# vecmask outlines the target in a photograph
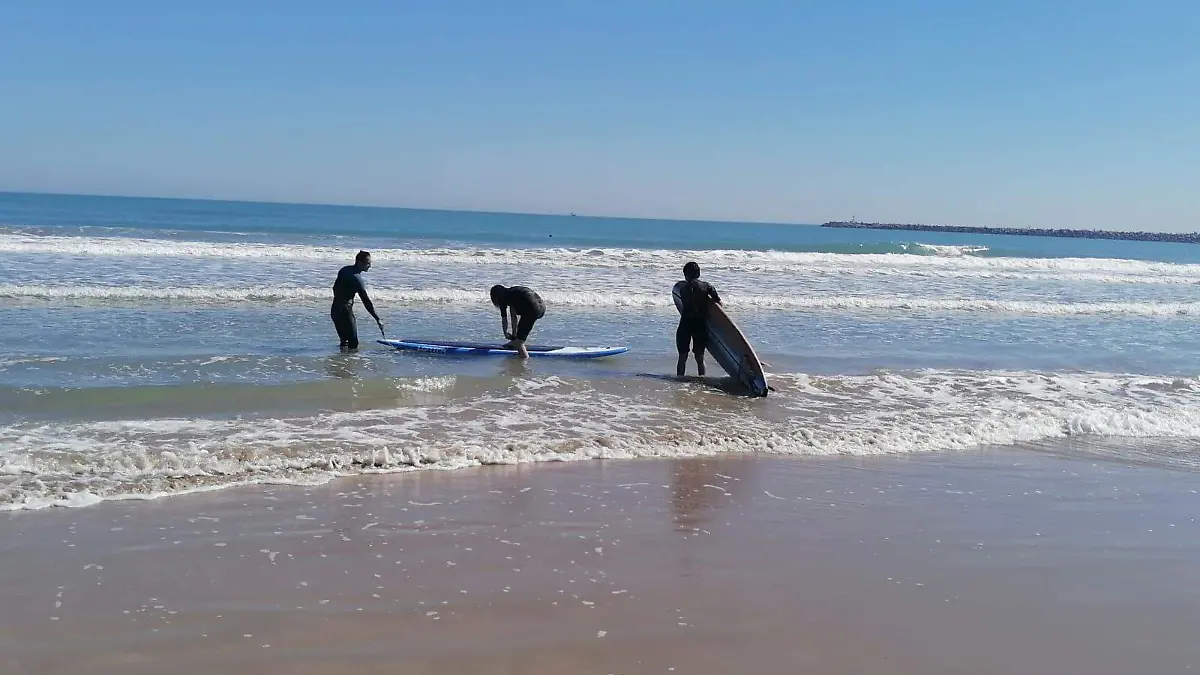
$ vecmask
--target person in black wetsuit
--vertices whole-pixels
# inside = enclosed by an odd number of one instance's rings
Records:
[[[370,252],[360,250],[355,259],[355,264],[346,266],[340,269],[333,285],[333,300],[330,315],[339,336],[341,348],[353,350],[358,348],[359,343],[355,316],[353,312],[354,299],[356,295],[361,297],[365,308],[376,321],[382,334],[384,330],[383,326],[366,291],[366,285],[361,275],[370,269],[372,262]]]
[[[721,304],[721,300],[717,292],[710,284],[699,280],[700,268],[696,262],[688,262],[684,267],[685,280],[676,283],[675,289],[679,292],[682,302],[680,321],[676,333],[676,341],[679,357],[677,365],[677,377],[685,376],[689,346],[694,354],[699,376],[703,377],[706,373],[703,355],[707,345],[707,315],[711,303]]]
[[[545,304],[537,293],[524,286],[505,287],[501,285],[495,285],[490,290],[490,297],[493,304],[499,308],[502,320],[502,329],[509,342],[503,345],[507,348],[516,348],[522,360],[529,357],[525,344],[537,320],[545,316]],[[509,333],[509,315],[512,319],[513,332]]]

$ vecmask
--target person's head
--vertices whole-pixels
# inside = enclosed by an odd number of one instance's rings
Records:
[[[503,308],[506,304],[508,290],[504,285],[497,284],[490,288],[490,297],[491,301],[495,306]]]
[[[356,256],[355,263],[358,268],[363,271],[369,270],[372,263],[371,255],[368,251],[360,250]]]
[[[685,279],[690,280],[698,279],[700,276],[700,266],[695,262],[693,261],[686,264],[683,269]]]

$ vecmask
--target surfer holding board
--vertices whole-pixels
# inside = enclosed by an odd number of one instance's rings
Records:
[[[499,308],[502,321],[502,328],[505,338],[510,341],[502,347],[506,349],[515,348],[522,359],[530,358],[525,344],[537,320],[545,316],[545,304],[539,295],[527,287],[519,286],[507,287],[497,284],[490,289],[490,297],[493,305]],[[509,319],[511,315],[514,332],[509,333]]]
[[[707,345],[708,329],[708,316],[710,304],[720,304],[721,300],[716,290],[708,283],[700,280],[700,269],[698,263],[691,261],[684,266],[684,280],[677,283],[673,290],[679,299],[678,305],[681,315],[676,334],[676,341],[679,357],[677,367],[677,377],[685,376],[689,346],[694,354],[697,366],[698,375],[703,378],[706,374],[704,354]]]
[[[708,351],[724,370],[750,394],[757,397],[766,396],[770,388],[767,382],[764,366],[747,339],[724,309],[719,295],[711,285],[699,280],[700,272],[698,263],[690,262],[684,266],[685,279],[676,283],[672,290],[674,302],[681,316],[676,338],[679,355],[677,374],[681,379],[685,373],[689,345],[695,356],[700,377],[705,377],[704,352]]]

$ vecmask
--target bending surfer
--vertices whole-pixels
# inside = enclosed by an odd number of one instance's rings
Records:
[[[706,373],[703,355],[707,345],[707,336],[708,312],[712,303],[720,304],[721,300],[716,290],[708,283],[700,280],[700,266],[694,261],[684,265],[684,280],[676,283],[675,288],[681,298],[680,319],[676,334],[676,341],[679,357],[677,365],[677,377],[685,376],[689,346],[694,354],[699,376],[704,377]]]
[[[370,269],[372,262],[370,252],[360,250],[356,256],[355,263],[341,268],[332,287],[334,296],[330,314],[340,340],[340,348],[353,350],[357,349],[359,343],[353,306],[355,295],[360,296],[366,309],[375,320],[382,334],[384,332],[383,325],[366,291],[366,285],[361,275]]]
[[[524,286],[507,287],[497,284],[490,289],[490,297],[492,302],[500,311],[504,336],[510,341],[503,346],[507,348],[515,348],[522,359],[529,358],[525,343],[537,321],[545,316],[545,304],[537,293]],[[509,319],[511,315],[513,333],[509,333]]]

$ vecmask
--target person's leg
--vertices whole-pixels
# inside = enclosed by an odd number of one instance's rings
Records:
[[[692,326],[692,344],[698,372],[700,377],[706,377],[706,370],[703,356],[707,345],[707,326],[702,322],[698,322]]]
[[[331,307],[330,316],[339,338],[339,347],[345,349],[348,345],[352,337],[352,332],[349,325],[348,319],[346,318],[347,310],[335,304]]]
[[[517,350],[521,359],[529,358],[528,352],[525,344],[536,322],[541,317],[531,316],[520,316],[512,344]]]
[[[683,377],[686,372],[686,367],[691,338],[691,333],[689,328],[682,316],[676,332],[676,344],[678,353],[677,372],[677,377]]]
[[[347,308],[343,317],[346,333],[346,347],[350,350],[357,350],[359,345],[356,322],[356,318],[352,309]]]

